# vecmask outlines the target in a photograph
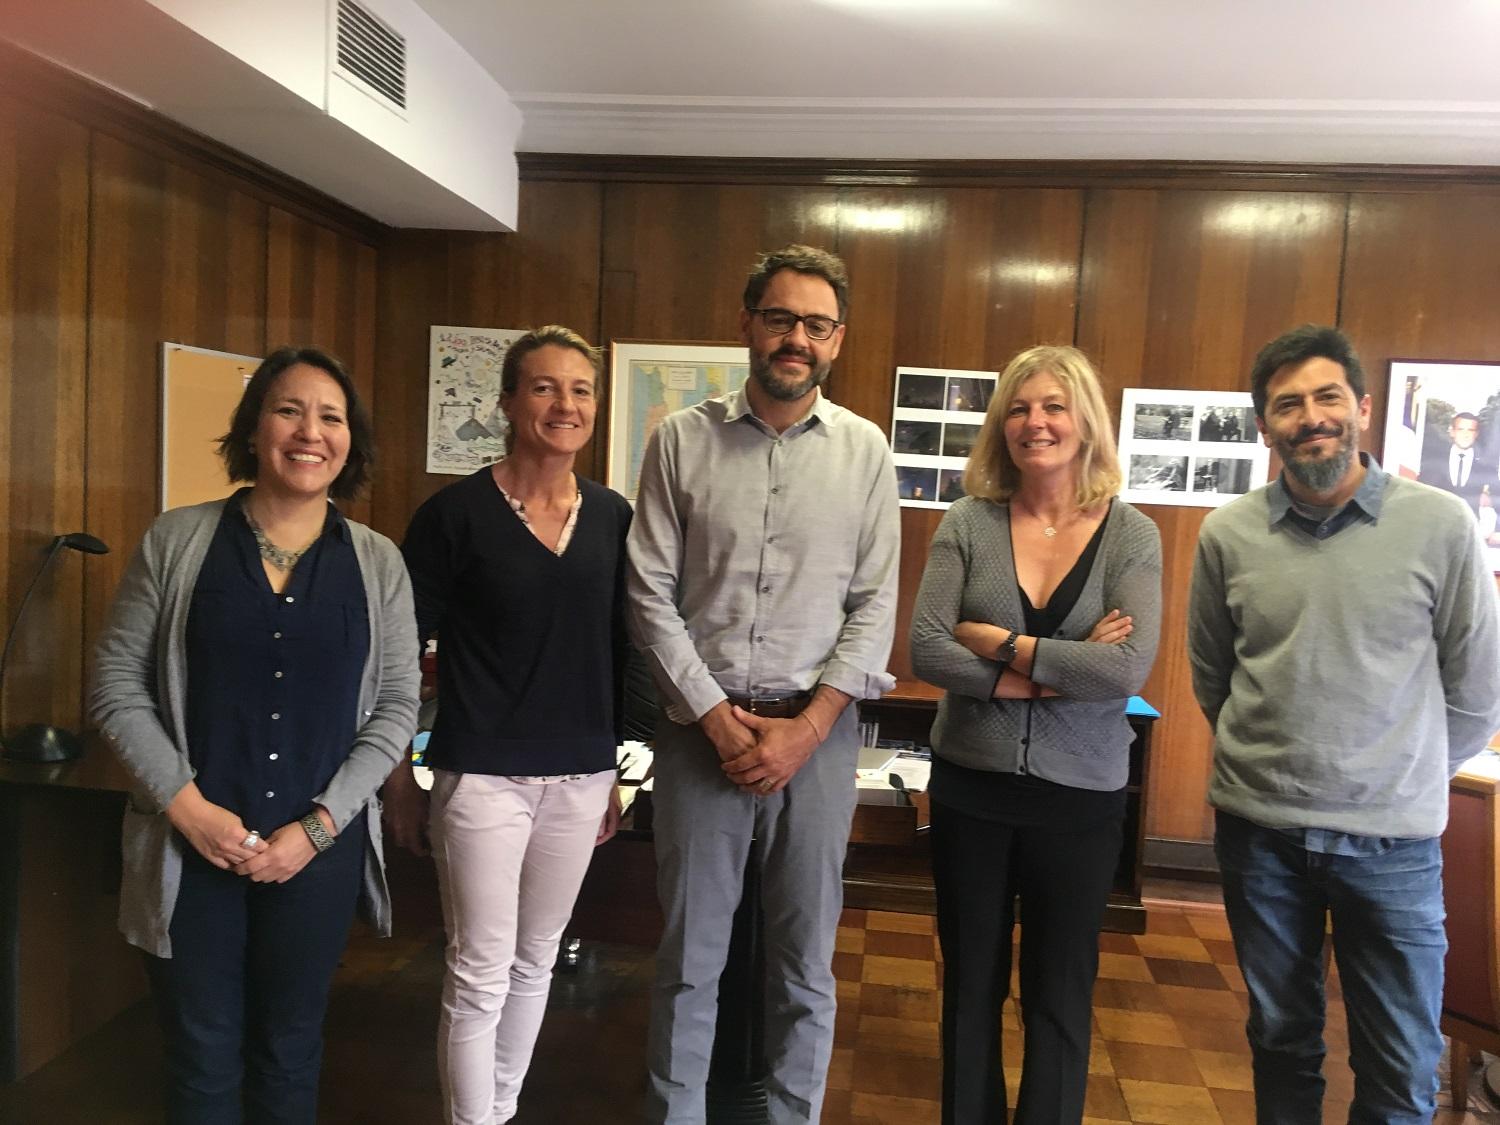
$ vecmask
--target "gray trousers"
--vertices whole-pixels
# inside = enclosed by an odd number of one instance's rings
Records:
[[[851,705],[782,793],[759,798],[738,790],[723,774],[717,753],[700,728],[661,721],[656,745],[654,793],[658,891],[666,925],[657,958],[648,1049],[649,1079],[646,1120],[663,1125],[702,1123],[716,1018],[719,978],[725,965],[733,919],[741,897],[743,873],[753,844],[761,868],[764,921],[767,1087],[772,1124],[819,1121],[833,1042],[837,991],[831,965],[842,902],[842,867],[853,813],[858,740],[856,710]]]

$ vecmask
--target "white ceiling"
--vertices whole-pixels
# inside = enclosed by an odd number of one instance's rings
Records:
[[[775,157],[1200,159],[1500,165],[1500,0],[632,0],[418,0],[509,92],[526,117],[520,148],[532,151]]]

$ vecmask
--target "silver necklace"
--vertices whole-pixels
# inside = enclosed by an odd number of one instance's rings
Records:
[[[271,542],[262,528],[254,518],[246,505],[241,509],[255,538],[261,558],[283,573],[292,571],[312,544],[310,543],[298,550],[293,551],[284,549]]]

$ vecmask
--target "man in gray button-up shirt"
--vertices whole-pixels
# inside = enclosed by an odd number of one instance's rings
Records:
[[[655,783],[658,884],[666,925],[659,953],[651,1021],[649,1119],[656,1122],[701,1122],[717,1006],[717,990],[751,847],[762,874],[765,921],[768,1090],[772,1122],[818,1121],[832,1046],[835,998],[831,960],[842,899],[841,866],[853,810],[858,735],[854,700],[877,697],[894,683],[885,670],[893,634],[899,547],[898,501],[890,449],[877,426],[829,402],[819,390],[843,341],[848,286],[842,262],[825,252],[793,245],[761,258],[747,284],[739,328],[750,353],[751,377],[742,391],[672,414],[653,435],[643,462],[637,511],[628,544],[631,629],[661,688],[666,715],[658,732]]]

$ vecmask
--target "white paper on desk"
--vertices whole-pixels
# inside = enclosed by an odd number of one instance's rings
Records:
[[[619,748],[619,766],[621,770],[621,780],[628,782],[640,782],[645,776],[653,761],[653,754],[651,749],[643,743],[635,741],[628,741]]]
[[[928,788],[931,770],[931,760],[898,757],[888,769],[887,774],[895,774],[900,777],[909,791],[924,791]]]
[[[1465,762],[1461,769],[1463,773],[1494,779],[1500,779],[1500,754],[1487,748]]]

